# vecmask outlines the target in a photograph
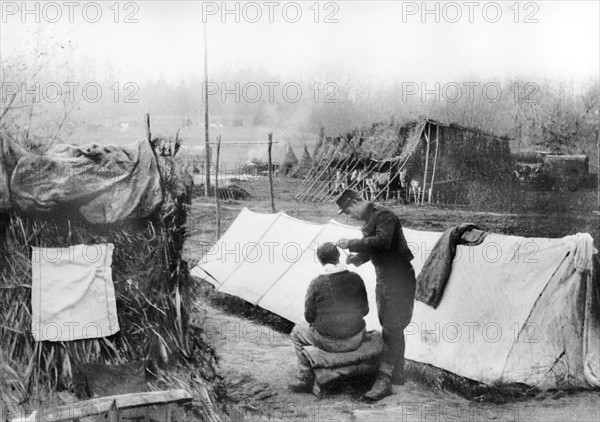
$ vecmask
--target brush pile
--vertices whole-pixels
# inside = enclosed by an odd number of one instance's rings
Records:
[[[195,413],[203,420],[217,420],[215,410],[223,392],[220,378],[215,371],[216,359],[213,350],[202,340],[202,326],[193,323],[197,289],[188,272],[187,264],[182,258],[181,253],[186,234],[185,224],[192,194],[190,180],[178,167],[174,159],[167,157],[154,157],[158,161],[163,199],[156,211],[146,218],[131,218],[117,224],[92,225],[84,219],[62,213],[24,214],[16,211],[0,214],[0,343],[0,399],[18,406],[27,414],[35,400],[46,400],[58,391],[70,390],[75,393],[74,375],[81,365],[92,362],[118,364],[147,360],[155,374],[156,385],[164,385],[170,368],[177,366],[188,379],[177,381],[177,385],[188,385],[198,397]],[[68,342],[35,342],[31,333],[31,263],[32,247],[67,247],[72,245],[110,243],[114,245],[112,273],[115,288],[120,331],[109,337]]]

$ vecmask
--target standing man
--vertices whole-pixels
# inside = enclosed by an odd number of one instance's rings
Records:
[[[362,227],[363,239],[340,239],[336,246],[354,253],[348,256],[347,263],[358,266],[370,260],[374,266],[376,273],[376,300],[379,320],[382,326],[382,331],[385,347],[376,381],[370,390],[363,396],[366,400],[377,401],[391,394],[391,384],[401,385],[405,383],[404,364],[405,340],[403,331],[409,323],[412,316],[416,282],[414,270],[411,264],[413,257],[405,239],[399,219],[392,210],[384,206],[363,200],[356,191],[348,189],[344,191],[336,201],[339,208],[338,213],[344,213],[365,223]]]

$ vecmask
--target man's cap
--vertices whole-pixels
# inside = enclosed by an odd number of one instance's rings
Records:
[[[331,242],[327,242],[320,245],[317,249],[317,257],[321,262],[330,263],[334,263],[339,261],[340,252],[335,244]]]
[[[336,201],[336,203],[339,209],[337,214],[340,214],[345,211],[348,206],[350,206],[353,201],[361,198],[358,192],[354,190],[350,189],[345,189]]]

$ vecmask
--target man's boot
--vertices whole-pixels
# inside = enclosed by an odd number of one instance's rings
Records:
[[[299,381],[289,384],[289,388],[292,392],[301,393],[308,393],[312,391],[313,384],[314,383],[306,380],[297,380]]]
[[[404,371],[400,370],[394,370],[392,374],[391,380],[391,384],[396,385],[404,385],[406,380],[405,377]]]
[[[387,396],[391,395],[391,381],[390,376],[382,373],[379,373],[374,384],[368,392],[363,395],[363,400],[368,401],[377,401],[382,399]]]
[[[314,376],[310,373],[303,373],[302,370],[298,377],[296,382],[289,384],[289,389],[294,392],[301,393],[311,392],[314,382]]]

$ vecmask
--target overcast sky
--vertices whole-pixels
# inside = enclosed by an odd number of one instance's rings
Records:
[[[92,5],[83,12],[84,1],[73,9],[73,23],[69,22],[69,8],[58,1],[59,9],[39,6],[39,14],[34,3],[27,4],[34,13],[24,14],[20,2],[3,1],[0,34],[3,60],[23,49],[35,26],[43,25],[45,33],[55,34],[57,42],[75,44],[75,60],[87,56],[103,71],[108,61],[119,71],[120,78],[141,82],[162,75],[171,82],[203,75],[203,15],[208,22],[208,38],[211,70],[259,67],[285,78],[343,76],[353,80],[377,83],[463,80],[472,77],[483,79],[518,76],[576,81],[598,79],[600,58],[599,1],[505,2],[427,2],[425,7],[434,12],[423,15],[423,2],[378,2],[370,1],[326,2],[228,2],[227,7],[235,12],[224,16],[221,2],[164,1],[120,2],[118,18],[111,2],[101,3],[102,15],[95,24],[96,11]],[[125,23],[127,19],[138,22]]]

